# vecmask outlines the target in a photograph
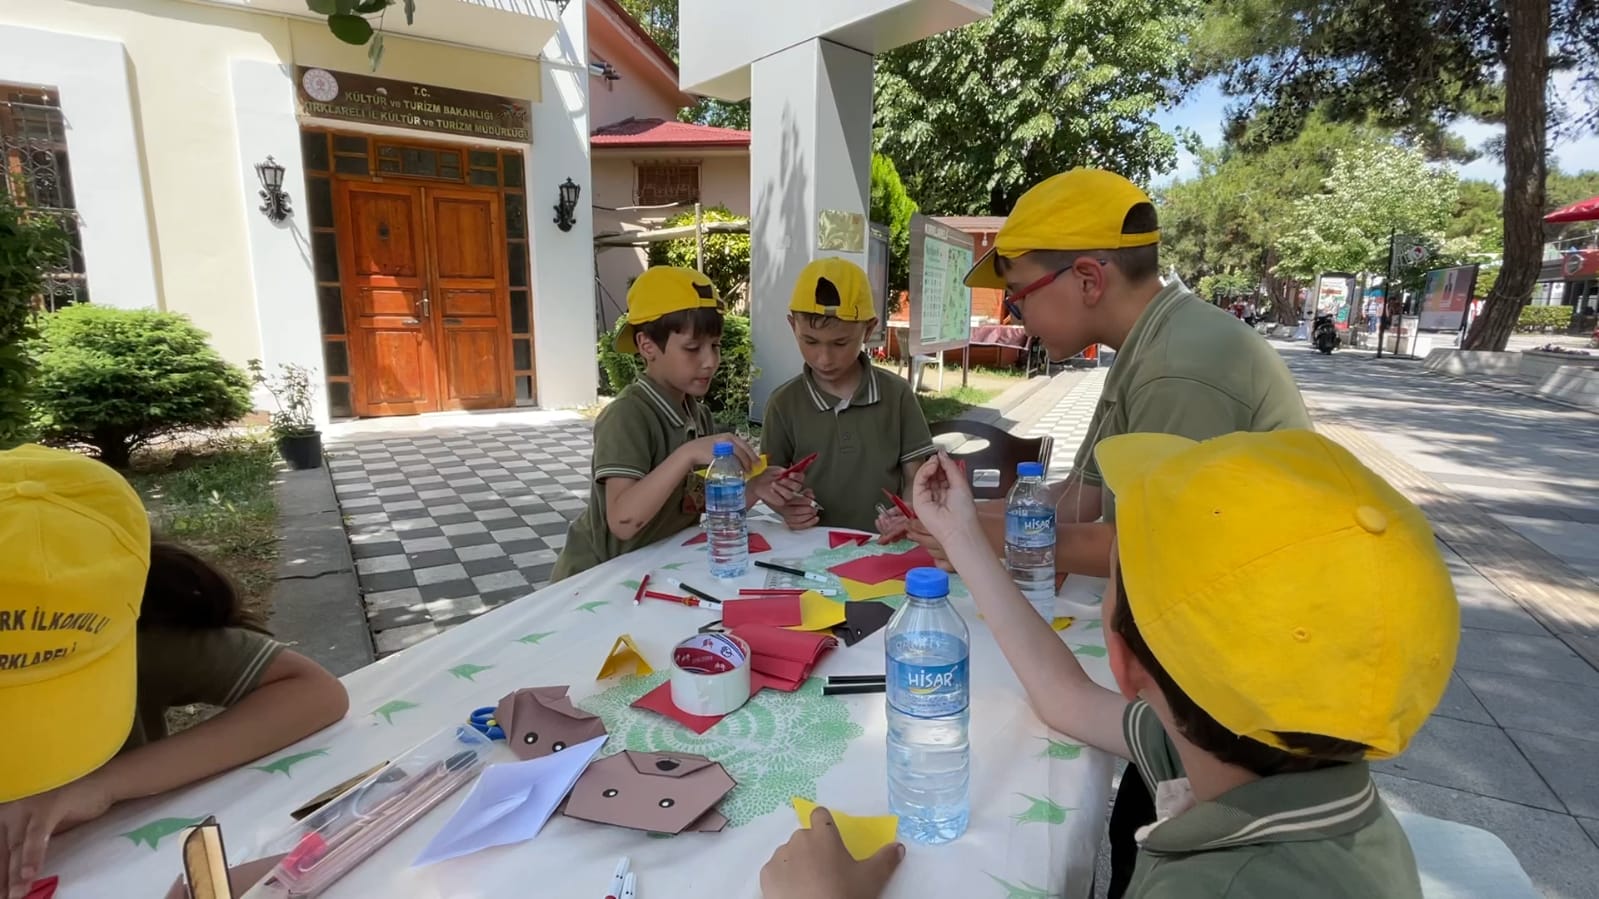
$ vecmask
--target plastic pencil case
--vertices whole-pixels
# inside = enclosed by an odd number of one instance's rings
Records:
[[[277,865],[244,899],[317,896],[481,771],[493,743],[471,727],[451,726],[414,747],[265,845],[263,856],[284,855]]]

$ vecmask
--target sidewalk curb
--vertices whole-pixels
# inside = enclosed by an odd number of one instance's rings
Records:
[[[340,677],[374,661],[373,645],[340,508],[327,466],[305,471],[280,470],[276,486],[280,552],[269,625],[278,638]]]

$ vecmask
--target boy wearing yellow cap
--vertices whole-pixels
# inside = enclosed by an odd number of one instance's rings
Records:
[[[820,523],[860,530],[880,530],[877,506],[883,501],[882,490],[906,496],[919,463],[936,450],[926,421],[907,381],[873,366],[862,348],[876,318],[868,278],[860,266],[839,257],[814,260],[802,270],[792,293],[788,318],[805,364],[800,375],[778,387],[767,400],[761,442],[772,466],[781,469],[816,453],[816,460],[801,475],[806,493],[776,508],[791,528],[800,529]]]
[[[1340,446],[1312,431],[1286,431],[1237,433],[1203,442],[1165,434],[1126,434],[1099,443],[1095,458],[1119,506],[1105,609],[1110,666],[1119,690],[1100,688],[1020,594],[979,532],[971,493],[961,473],[945,455],[918,473],[914,502],[920,519],[941,541],[1044,724],[1064,734],[1137,763],[1156,786],[1157,821],[1143,830],[1129,897],[1420,897],[1414,858],[1396,821],[1376,792],[1366,761],[1400,754],[1440,700],[1452,670],[1460,630],[1459,611],[1450,576],[1422,512]],[[1340,577],[1327,579],[1306,554],[1338,561]]]
[[[226,580],[185,551],[151,541],[148,520],[138,495],[116,471],[78,454],[33,445],[0,452],[0,543],[7,551],[0,572],[0,734],[0,896],[21,897],[42,872],[50,836],[95,818],[123,800],[157,795],[231,769],[288,745],[343,716],[348,703],[343,684],[319,666],[258,631],[236,626],[237,594],[215,595]],[[169,738],[163,720],[168,707],[199,702],[224,706],[224,712]]]
[[[710,464],[715,442],[729,440],[746,472],[753,468],[757,458],[745,441],[731,434],[718,434],[703,400],[720,363],[723,319],[715,286],[701,272],[681,267],[655,266],[642,273],[629,288],[627,317],[614,342],[617,351],[642,356],[645,371],[601,411],[594,424],[591,489],[586,509],[572,524],[551,576],[557,581],[694,525],[704,510],[703,482],[694,471]],[[775,487],[773,477],[764,474],[751,481],[746,501],[768,500],[775,507],[793,495],[789,487]]]

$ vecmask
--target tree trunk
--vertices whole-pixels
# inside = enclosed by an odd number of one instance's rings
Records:
[[[1507,0],[1509,31],[1505,80],[1505,139],[1504,254],[1499,276],[1464,344],[1465,349],[1502,351],[1530,294],[1542,263],[1543,221],[1546,177],[1548,45],[1552,17],[1548,0]]]

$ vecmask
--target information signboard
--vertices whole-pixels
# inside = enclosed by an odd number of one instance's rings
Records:
[[[912,218],[910,244],[910,286],[909,341],[911,351],[915,356],[964,347],[970,342],[972,291],[962,282],[974,261],[974,239],[970,236],[919,214]]]

